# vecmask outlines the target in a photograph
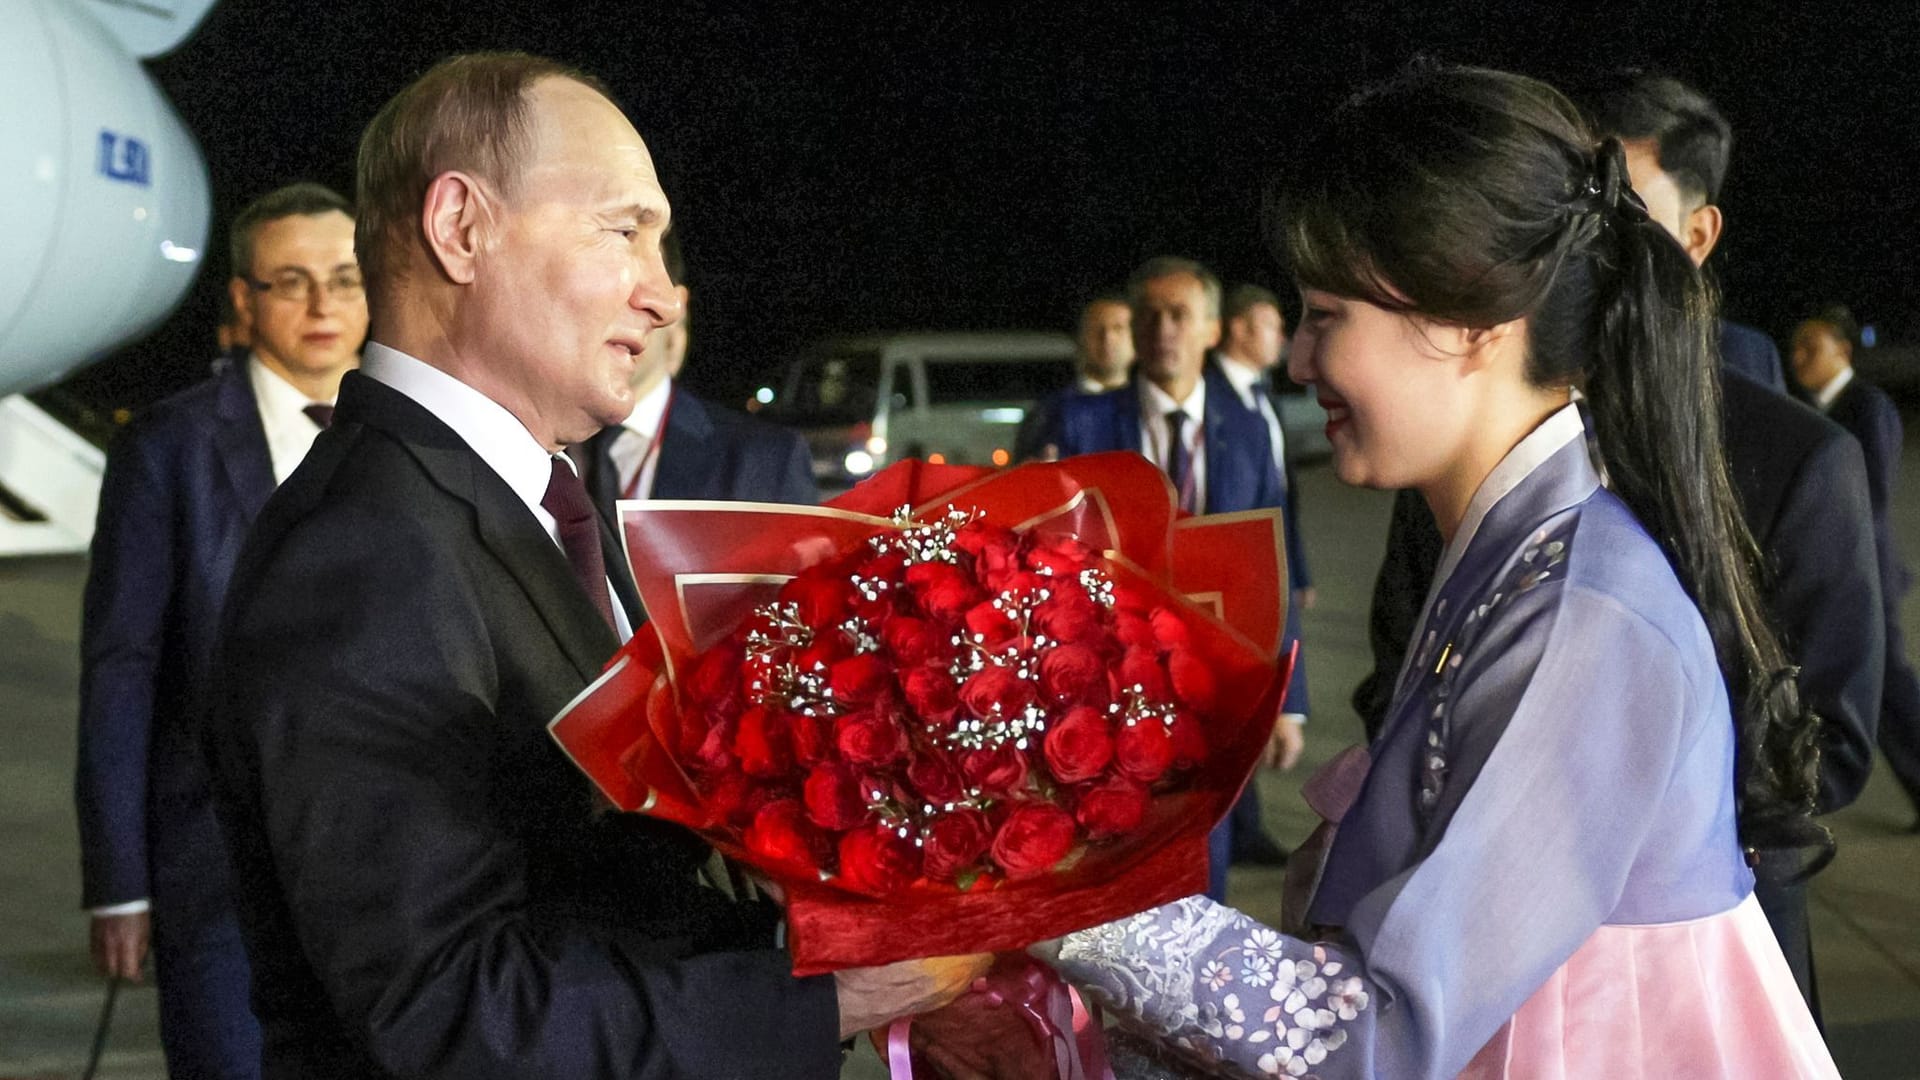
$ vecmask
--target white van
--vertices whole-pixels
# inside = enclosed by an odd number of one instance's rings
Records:
[[[757,396],[763,417],[801,432],[811,447],[815,477],[827,493],[844,489],[894,461],[914,457],[952,464],[1009,465],[1018,426],[1034,403],[1071,384],[1074,376],[1074,346],[1067,334],[1035,332],[898,333],[829,339],[816,344],[789,368],[779,386],[762,388]]]

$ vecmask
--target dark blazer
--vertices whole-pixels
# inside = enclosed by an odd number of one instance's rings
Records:
[[[817,504],[819,496],[806,443],[797,433],[710,403],[676,386],[672,391],[651,497],[662,499],[713,499],[800,504]],[[605,429],[586,443],[583,477],[594,500],[611,521],[617,520],[613,506],[619,498],[618,473],[609,454],[613,440],[624,429],[616,426]]]
[[[237,878],[270,1077],[838,1076],[837,1003],[831,978],[793,979],[786,953],[770,947],[775,913],[761,905],[735,904],[696,880],[709,849],[685,831],[649,819],[608,813],[546,733],[546,722],[598,674],[619,643],[575,581],[562,553],[506,484],[443,423],[410,399],[362,375],[344,380],[335,423],[263,512],[235,575],[223,631],[221,693],[213,720],[216,785]]]
[[[1286,499],[1272,457],[1270,441],[1264,419],[1245,406],[1224,375],[1209,363],[1204,374],[1207,389],[1204,428],[1206,455],[1206,512],[1221,513],[1276,507],[1287,513]],[[1119,450],[1141,452],[1138,375],[1123,388],[1101,394],[1061,398],[1054,416],[1053,429],[1046,441],[1058,447],[1062,457]],[[1309,701],[1305,668],[1303,663],[1296,667],[1284,707],[1286,712],[1307,714]],[[1287,604],[1286,641],[1298,642],[1300,628],[1297,604]]]
[[[83,905],[92,908],[152,897],[157,908],[227,908],[226,875],[198,733],[224,595],[247,530],[274,488],[274,475],[245,363],[237,363],[210,379],[147,409],[119,435],[109,451],[83,604],[77,804],[82,853]]]
[[[1779,351],[1773,341],[1758,329],[1721,319],[1719,341],[1723,371],[1737,372],[1758,384],[1779,393],[1787,393]]]
[[[1856,375],[1825,410],[1828,418],[1856,437],[1864,454],[1868,488],[1874,513],[1876,534],[1880,545],[1888,619],[1897,621],[1897,605],[1909,585],[1906,567],[1899,557],[1890,526],[1890,510],[1903,443],[1903,427],[1896,406],[1884,391]]]

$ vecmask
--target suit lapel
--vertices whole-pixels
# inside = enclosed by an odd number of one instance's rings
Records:
[[[1142,439],[1140,403],[1141,390],[1136,380],[1131,379],[1126,385],[1125,392],[1114,396],[1114,423],[1112,435],[1116,449],[1131,451],[1144,454],[1145,448]]]
[[[342,382],[336,423],[357,422],[384,431],[402,442],[437,486],[474,508],[478,540],[498,558],[528,597],[555,640],[586,681],[598,677],[621,643],[581,589],[563,553],[509,486],[445,424],[413,400],[357,372],[350,372]]]
[[[253,521],[276,486],[271,460],[255,397],[248,377],[247,360],[228,364],[219,376],[216,410],[217,424],[213,439],[226,481],[246,520]]]
[[[715,498],[721,489],[717,481],[720,459],[711,443],[712,421],[703,403],[675,387],[671,397],[651,496],[660,499],[698,499]]]

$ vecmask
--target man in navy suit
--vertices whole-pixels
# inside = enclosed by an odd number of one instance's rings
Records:
[[[1193,513],[1227,513],[1286,505],[1265,422],[1244,404],[1225,375],[1206,358],[1220,338],[1220,283],[1204,266],[1186,259],[1163,257],[1150,260],[1134,272],[1128,287],[1136,355],[1135,374],[1127,386],[1106,393],[1063,400],[1048,441],[1064,456],[1118,450],[1140,452],[1169,475],[1181,509]],[[1256,787],[1250,784],[1235,811],[1213,831],[1210,855],[1210,896],[1224,900],[1227,870],[1238,834],[1259,827]],[[1268,757],[1271,762],[1296,760],[1309,702],[1304,667],[1297,665]],[[1299,639],[1298,605],[1288,604],[1286,642],[1290,645]]]
[[[1014,448],[1014,461],[1058,459],[1059,449],[1045,442],[1062,399],[1105,393],[1126,385],[1134,360],[1130,306],[1123,292],[1098,294],[1082,308],[1076,333],[1075,382],[1034,403],[1018,427]]]
[[[578,447],[576,459],[582,466],[584,482],[608,520],[617,524],[616,502],[622,499],[705,499],[812,504],[820,499],[806,443],[798,434],[700,399],[677,385],[690,340],[684,313],[680,321],[654,329],[637,361],[632,383],[636,406],[622,424],[611,426]],[[670,233],[663,245],[663,258],[685,312],[690,301],[679,245]]]
[[[1851,362],[1858,329],[1849,311],[1836,305],[1801,323],[1794,334],[1791,355],[1794,378],[1815,406],[1857,438],[1864,453],[1881,577],[1887,650],[1882,706],[1879,716],[1879,742],[1897,780],[1915,806],[1920,809],[1920,682],[1906,656],[1899,618],[1899,604],[1910,584],[1910,576],[1896,545],[1889,517],[1903,443],[1902,423],[1895,405],[1881,389],[1857,377]],[[1912,827],[1920,832],[1920,819]]]
[[[109,454],[84,600],[79,766],[75,785],[83,855],[83,886],[96,964],[108,975],[137,981],[149,940],[154,953],[164,1048],[170,1074],[181,1077],[259,1076],[261,1036],[247,1004],[248,974],[198,738],[209,695],[209,670],[223,597],[244,537],[267,497],[299,464],[330,414],[341,378],[355,363],[368,326],[366,306],[353,246],[353,218],[346,200],[317,184],[295,184],[262,197],[233,221],[231,303],[252,341],[209,380],[148,409],[116,440]]]

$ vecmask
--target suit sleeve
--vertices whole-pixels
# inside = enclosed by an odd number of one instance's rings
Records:
[[[1306,554],[1303,534],[1300,528],[1300,493],[1293,467],[1289,462],[1285,467],[1285,481],[1286,515],[1285,524],[1287,549],[1293,588],[1304,589],[1312,587],[1312,578]]]
[[[804,439],[796,433],[785,432],[782,441],[785,458],[779,475],[781,476],[779,502],[799,505],[814,505],[820,502],[820,493],[813,473],[811,453]]]
[[[1820,808],[1824,812],[1839,809],[1856,800],[1871,773],[1882,689],[1885,639],[1880,575],[1866,473],[1858,443],[1837,434],[1809,454],[1786,491],[1769,540],[1773,577],[1769,598],[1774,618],[1800,668],[1799,685],[1804,702],[1821,716]]]
[[[108,455],[83,601],[78,759],[75,791],[82,853],[83,905],[92,908],[128,903],[149,896],[149,869],[146,837],[150,742],[156,699],[156,683],[174,588],[172,565],[174,552],[172,488],[154,460],[146,428],[126,431]]]
[[[838,1075],[837,1003],[831,978],[795,980],[784,952],[763,950],[697,954],[629,927],[579,920],[529,904],[530,850],[499,815],[517,781],[501,754],[530,721],[495,712],[503,688],[516,680],[488,635],[526,631],[490,625],[471,576],[474,549],[443,544],[412,520],[357,520],[338,509],[327,530],[297,530],[283,541],[254,589],[228,613],[229,715],[241,719],[257,770],[260,822],[299,946],[348,1032],[385,1071],[404,1078],[762,1076],[771,1060],[788,1076]]]

